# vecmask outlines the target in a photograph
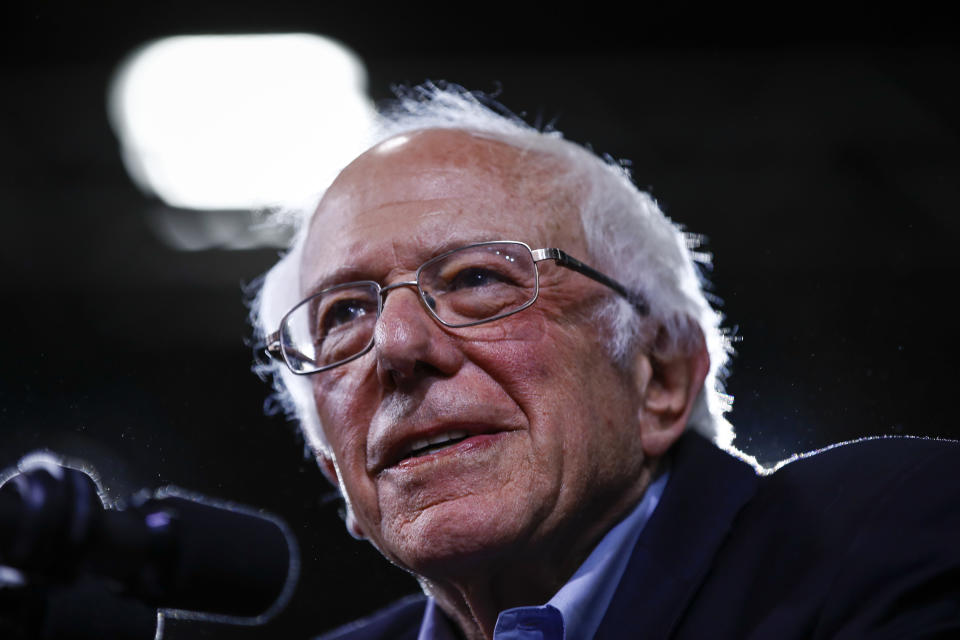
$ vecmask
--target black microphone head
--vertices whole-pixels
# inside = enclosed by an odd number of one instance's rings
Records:
[[[251,507],[214,500],[170,486],[154,493],[142,492],[115,509],[107,509],[95,473],[62,466],[51,454],[26,458],[0,485],[0,564],[21,570],[40,583],[54,581],[65,585],[87,574],[101,578],[118,592],[158,609],[167,617],[251,625],[263,623],[281,611],[291,597],[299,576],[299,549],[294,536],[282,519]],[[72,595],[63,602],[76,602],[73,592],[63,591]]]
[[[292,533],[282,520],[265,512],[240,505],[216,501],[172,487],[167,487],[133,508],[151,528],[167,531],[173,565],[164,569],[166,588],[156,603],[168,617],[209,620],[241,624],[260,624],[282,610],[291,597],[299,575],[299,548]]]

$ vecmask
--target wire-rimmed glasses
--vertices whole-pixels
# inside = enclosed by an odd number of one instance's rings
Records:
[[[272,357],[283,361],[293,373],[303,375],[325,371],[359,358],[373,348],[375,324],[381,313],[387,292],[400,287],[416,288],[425,309],[438,323],[450,328],[464,328],[498,320],[526,309],[536,301],[539,293],[538,262],[551,259],[561,266],[572,269],[609,287],[627,299],[643,316],[648,313],[647,304],[641,297],[631,294],[623,285],[556,248],[532,249],[524,243],[516,241],[494,241],[476,243],[445,252],[428,260],[418,268],[415,279],[383,286],[374,281],[349,282],[323,289],[297,304],[281,320],[279,329],[268,337],[267,353]]]

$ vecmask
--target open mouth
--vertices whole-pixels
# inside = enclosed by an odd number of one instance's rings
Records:
[[[479,422],[460,423],[443,426],[438,425],[432,429],[422,429],[405,437],[399,436],[394,441],[381,443],[372,449],[370,470],[374,475],[390,469],[409,468],[430,462],[438,462],[441,457],[446,458],[458,455],[479,454],[498,442],[504,434],[515,429]]]
[[[399,461],[407,459],[425,456],[456,444],[468,438],[470,434],[463,430],[456,430],[440,434],[434,437],[420,439],[413,441],[406,446],[399,457]]]

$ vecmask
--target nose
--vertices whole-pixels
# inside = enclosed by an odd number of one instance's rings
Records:
[[[422,302],[415,282],[401,282],[382,288],[381,293],[384,297],[381,314],[374,329],[374,348],[378,378],[385,387],[394,388],[412,384],[426,376],[446,376],[453,375],[462,361],[463,356],[452,337],[431,317],[423,303],[430,304],[431,300],[425,298]]]

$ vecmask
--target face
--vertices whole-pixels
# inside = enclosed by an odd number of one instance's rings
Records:
[[[449,330],[431,319],[413,289],[402,287],[389,292],[376,327],[374,348],[360,359],[311,377],[317,409],[333,454],[332,461],[361,533],[394,562],[428,578],[473,571],[552,550],[562,554],[585,544],[643,490],[636,483],[643,458],[638,435],[638,374],[611,365],[594,312],[612,292],[589,279],[548,262],[540,262],[540,297],[530,309],[490,324]],[[573,194],[559,192],[544,179],[551,163],[510,146],[457,131],[424,131],[391,140],[367,152],[344,171],[325,196],[310,226],[302,261],[301,284],[304,294],[330,284],[371,279],[383,285],[412,280],[419,264],[448,249],[485,240],[520,240],[535,248],[555,246],[588,261]]]

